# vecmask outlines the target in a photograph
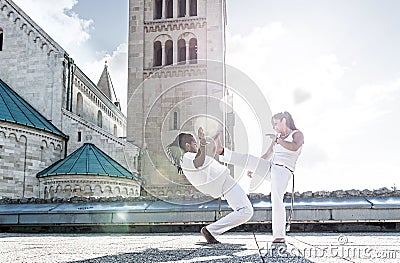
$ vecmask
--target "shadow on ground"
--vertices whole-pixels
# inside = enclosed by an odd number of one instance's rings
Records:
[[[104,256],[90,259],[67,262],[70,263],[87,263],[110,262],[132,262],[136,263],[149,262],[203,262],[212,263],[227,262],[231,263],[254,262],[258,262],[262,263],[267,262],[299,262],[312,263],[312,262],[302,257],[293,255],[285,251],[267,251],[263,254],[258,250],[250,250],[245,248],[245,244],[214,244],[199,243],[195,244],[202,247],[192,248],[184,248],[180,249],[174,248],[158,249],[160,248],[149,248],[141,251],[135,252]]]
[[[277,247],[279,248],[271,249],[272,248],[266,249],[261,249],[260,251],[263,263],[264,262],[268,262],[287,263],[285,262],[295,263],[299,262],[300,263],[312,263],[314,262],[301,256],[293,254],[293,252],[297,250],[296,249],[292,249],[290,250],[292,253],[289,252],[286,247]]]

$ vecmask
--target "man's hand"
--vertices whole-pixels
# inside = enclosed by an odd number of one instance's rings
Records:
[[[205,136],[204,131],[202,127],[199,127],[198,132],[198,137],[199,139],[203,139]]]
[[[208,144],[205,138],[205,134],[203,129],[201,126],[198,130],[198,135],[200,146],[201,147],[203,147],[207,145]]]
[[[253,172],[252,171],[248,171],[247,174],[248,177],[251,178],[252,178]]]

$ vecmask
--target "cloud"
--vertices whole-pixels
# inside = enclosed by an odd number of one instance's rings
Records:
[[[69,53],[74,54],[77,49],[90,38],[90,31],[93,27],[93,20],[80,18],[79,15],[71,11],[74,6],[78,3],[78,0],[56,0],[58,1],[50,0],[14,0],[15,3],[25,12],[48,34]]]
[[[364,105],[368,104],[369,105],[376,103],[389,102],[395,99],[399,100],[400,84],[400,78],[390,83],[380,84],[367,84],[362,86],[356,90],[355,95],[355,101],[359,104]]]
[[[246,35],[227,33],[227,63],[241,70],[254,80],[269,100],[272,110],[280,111],[282,106],[289,108],[302,103],[316,103],[326,107],[326,101],[333,103],[343,98],[342,90],[336,86],[338,81],[342,79],[345,74],[351,70],[351,66],[349,67],[341,64],[336,54],[332,53],[319,53],[317,48],[303,45],[302,40],[297,38],[299,32],[295,32],[290,27],[281,22],[272,22],[272,23],[256,28]],[[293,96],[293,100],[288,103],[287,96]]]
[[[273,112],[287,110],[292,113],[296,123],[305,136],[305,144],[295,176],[304,180],[297,181],[296,187],[300,190],[329,190],[353,188],[372,188],[377,184],[373,175],[379,173],[379,166],[394,167],[392,154],[394,146],[386,147],[388,156],[377,158],[370,149],[382,149],[374,140],[376,128],[375,121],[381,116],[389,115],[390,106],[382,107],[383,103],[389,103],[399,96],[400,80],[385,85],[363,84],[360,88],[352,87],[350,82],[345,82],[353,77],[353,70],[358,66],[354,58],[346,58],[347,64],[341,61],[342,55],[339,51],[334,53],[329,49],[322,49],[318,46],[304,45],[304,36],[281,23],[272,23],[251,31],[248,35],[238,34],[227,34],[227,63],[240,69],[252,78],[264,93]],[[386,186],[394,180],[390,177],[381,180],[378,186]]]
[[[310,99],[312,95],[311,94],[311,93],[301,88],[296,88],[293,93],[294,101],[295,104],[300,104]]]
[[[127,75],[127,44],[125,43],[118,46],[110,55],[103,51],[97,52],[97,56],[102,58],[94,61],[91,55],[94,51],[87,43],[91,36],[91,31],[94,27],[94,23],[92,19],[83,19],[71,10],[78,2],[78,0],[18,0],[14,0],[17,5],[25,12],[48,34],[70,54],[84,73],[95,83],[97,83],[103,70],[105,60],[108,60],[109,71],[117,97],[121,103],[122,110],[126,113],[126,97]]]
[[[227,35],[227,64],[231,65],[248,73],[250,77],[257,78],[257,75],[250,73],[258,70],[266,64],[271,53],[273,44],[285,35],[285,30],[283,24],[279,22],[275,22],[264,26],[255,28],[248,35],[236,34],[231,34],[228,30]]]

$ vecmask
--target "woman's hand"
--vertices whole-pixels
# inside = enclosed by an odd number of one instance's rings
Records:
[[[251,178],[252,178],[253,172],[252,171],[248,171],[247,174],[248,177]]]
[[[268,137],[273,141],[271,142],[278,143],[279,137],[280,137],[279,134],[266,134],[264,135]]]
[[[276,136],[276,134],[269,133],[267,134],[264,135],[268,137],[273,141],[277,140],[276,139],[277,134]]]

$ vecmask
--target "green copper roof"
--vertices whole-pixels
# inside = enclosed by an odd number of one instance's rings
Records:
[[[68,137],[63,133],[35,109],[27,102],[14,91],[5,83],[0,79],[0,120],[16,123],[43,130],[59,135],[63,137]]]
[[[77,174],[84,175],[100,175],[118,177],[122,177],[139,180],[139,178],[135,176],[125,168],[102,151],[93,144],[85,143],[85,144],[66,158],[55,163],[37,174],[37,177],[42,177],[58,175],[73,175]]]

